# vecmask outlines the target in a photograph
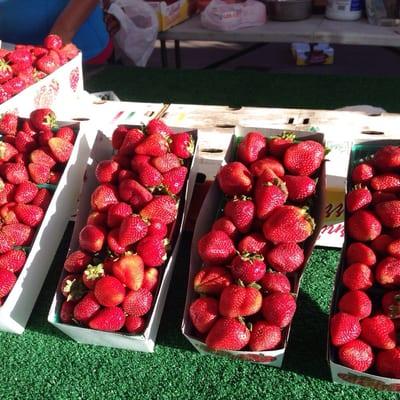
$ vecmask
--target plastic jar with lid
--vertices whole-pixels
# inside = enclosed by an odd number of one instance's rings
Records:
[[[362,14],[362,0],[328,0],[326,7],[325,16],[330,19],[335,20],[352,21],[360,19]]]

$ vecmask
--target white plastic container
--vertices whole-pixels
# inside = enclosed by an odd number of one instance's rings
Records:
[[[328,0],[327,3],[325,15],[328,18],[334,20],[348,21],[352,21],[360,19],[362,14],[362,0]]]

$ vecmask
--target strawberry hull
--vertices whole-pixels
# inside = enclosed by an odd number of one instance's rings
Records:
[[[184,221],[192,194],[195,181],[196,173],[193,167],[197,149],[196,145],[193,157],[187,161],[187,166],[190,170],[185,186],[181,192],[177,219],[172,223],[168,238],[172,245],[172,249],[165,264],[158,269],[160,274],[157,288],[153,294],[153,303],[150,311],[146,316],[146,326],[142,334],[131,334],[123,332],[107,332],[61,322],[60,317],[61,305],[65,299],[58,290],[54,296],[48,317],[48,321],[76,341],[80,343],[118,348],[135,351],[153,352],[159,325],[179,247]],[[86,169],[86,180],[79,197],[79,207],[73,233],[69,247],[69,254],[79,247],[79,232],[86,223],[87,217],[91,209],[90,201],[92,192],[98,185],[95,175],[96,165],[103,160],[110,159],[113,154],[111,143],[112,129],[108,132],[98,132]],[[197,131],[190,131],[192,135],[197,143]],[[173,128],[175,132],[189,131],[186,129]],[[67,274],[65,270],[60,278],[60,283]]]
[[[87,158],[91,146],[89,142],[91,137],[90,126],[84,123],[70,122],[57,122],[61,126],[65,125],[73,126],[75,130],[79,130],[70,158],[57,185],[48,208],[40,225],[37,229],[24,266],[19,275],[15,285],[0,308],[0,330],[11,333],[22,334],[52,262],[69,220],[76,209],[76,202],[79,194]]]
[[[382,376],[376,372],[375,360],[371,367],[365,372],[361,372],[343,365],[339,358],[338,348],[331,344],[330,321],[328,327],[327,354],[327,359],[330,367],[332,379],[334,383],[348,384],[373,388],[377,390],[400,392],[400,379],[396,379]],[[385,146],[400,146],[400,141],[396,140],[375,140],[373,141],[355,141],[351,150],[348,171],[346,194],[352,189],[351,177],[352,171],[358,160],[364,159],[368,156],[373,154],[379,149]],[[330,310],[329,322],[333,315],[339,311],[339,300],[348,290],[343,283],[343,274],[345,269],[348,264],[346,261],[346,251],[351,242],[357,242],[345,232],[345,239],[336,275]],[[390,288],[384,288],[375,282],[371,288],[363,290],[370,298],[372,302],[372,310],[371,317],[376,314],[380,307],[380,302],[383,294],[396,289]],[[346,208],[345,213],[345,227],[350,214]],[[378,254],[378,260],[376,264],[384,257]],[[374,346],[373,348],[376,357],[378,350]],[[374,272],[376,265],[371,267]],[[364,242],[369,246],[371,242]]]
[[[282,346],[276,349],[267,351],[252,351],[248,350],[234,351],[223,350],[215,351],[206,346],[205,342],[200,339],[194,328],[190,318],[189,312],[190,304],[199,296],[193,289],[193,281],[196,274],[202,268],[203,263],[198,253],[197,247],[197,243],[200,238],[210,230],[214,222],[221,214],[221,206],[224,196],[218,185],[215,181],[212,185],[204,201],[196,222],[191,249],[190,267],[186,301],[184,315],[182,323],[182,333],[201,354],[208,354],[221,355],[230,358],[253,362],[277,367],[281,368],[290,332],[291,324],[282,330]],[[316,226],[312,235],[304,243],[304,267],[310,257],[321,228],[322,222],[325,198],[325,165],[323,163],[319,171],[315,200],[312,210],[312,216],[314,217]],[[251,128],[239,128],[236,133],[236,137],[242,137],[248,132],[256,130],[261,132],[267,137],[276,135],[282,133],[282,130]],[[292,293],[298,295],[303,270],[288,274],[288,277],[291,283]],[[313,139],[323,144],[323,135],[299,132],[295,132],[300,140]],[[224,164],[234,159],[236,141],[234,136],[231,142],[225,157]]]

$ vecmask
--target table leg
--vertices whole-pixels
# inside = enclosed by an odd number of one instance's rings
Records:
[[[160,39],[161,56],[162,66],[163,68],[167,68],[168,66],[168,61],[166,45],[166,41],[162,39]]]
[[[175,64],[177,69],[180,69],[181,67],[181,57],[180,46],[180,42],[179,40],[175,40]]]

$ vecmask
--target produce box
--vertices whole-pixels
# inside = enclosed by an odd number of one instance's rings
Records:
[[[159,21],[159,31],[165,31],[174,26],[188,19],[190,15],[189,10],[190,4],[190,0],[176,0],[171,2],[167,1],[147,1],[155,10]]]
[[[69,336],[78,342],[88,344],[105,346],[153,353],[159,325],[178,250],[184,222],[196,179],[196,173],[193,167],[196,158],[197,148],[197,131],[180,128],[172,128],[175,133],[188,132],[192,135],[194,145],[192,157],[186,159],[184,164],[189,170],[182,190],[179,195],[179,206],[175,222],[171,224],[168,236],[171,250],[167,252],[168,257],[161,267],[157,268],[159,272],[157,285],[154,289],[152,305],[147,313],[144,328],[138,333],[128,333],[124,326],[125,331],[108,331],[91,329],[85,324],[79,325],[61,322],[60,314],[61,308],[65,300],[59,289],[54,297],[48,317],[48,321]],[[87,164],[85,184],[80,195],[77,218],[69,247],[69,255],[79,248],[79,238],[82,228],[87,224],[87,220],[91,207],[91,197],[94,190],[99,184],[96,179],[95,173],[97,165],[103,160],[109,160],[114,154],[111,142],[112,130],[105,132],[99,132],[97,136]],[[68,274],[65,268],[60,279],[60,285]],[[142,128],[138,126],[126,126],[130,128]],[[137,251],[135,246],[131,251]],[[118,260],[119,255],[114,260]]]
[[[91,145],[90,141],[93,136],[90,126],[86,123],[70,122],[58,122],[58,127],[67,126],[72,127],[77,136],[68,161],[63,168],[62,173],[57,183],[51,184],[38,184],[39,188],[48,190],[52,193],[52,197],[40,225],[34,227],[34,239],[22,247],[26,255],[26,260],[21,270],[15,271],[15,274],[19,274],[15,283],[8,295],[3,297],[0,309],[0,330],[18,334],[23,333],[27,322],[62,237],[69,218],[76,208],[76,203],[83,177],[84,170]],[[16,198],[11,199],[2,199],[2,218],[12,217],[15,203],[8,204],[4,201],[18,202]],[[7,264],[6,259],[8,252],[1,251],[1,265],[12,271],[11,261]],[[42,207],[42,203],[36,201],[36,196],[32,203]],[[2,185],[8,181],[3,174]],[[2,231],[8,227],[13,225],[2,225]],[[2,247],[5,241],[3,236],[1,240]],[[19,123],[26,120],[19,118]],[[26,200],[21,207],[25,207]],[[19,246],[13,249],[21,249]]]
[[[347,181],[345,209],[345,240],[337,273],[331,305],[327,351],[327,355],[333,382],[364,386],[381,390],[400,391],[400,378],[394,378],[394,372],[387,372],[388,365],[397,369],[397,375],[400,369],[399,332],[400,315],[395,293],[400,294],[400,264],[396,256],[396,240],[399,230],[395,227],[398,211],[394,211],[389,220],[383,217],[381,204],[394,206],[397,202],[400,187],[397,175],[400,171],[398,140],[386,140],[366,141],[356,140],[353,145],[350,157]],[[372,223],[363,225],[369,227],[362,233],[356,218],[360,219],[360,211],[370,213],[377,218],[378,222],[370,216]],[[346,323],[351,332],[345,341],[342,337]],[[387,146],[391,146],[391,151],[381,152]],[[379,324],[385,337],[381,339]],[[359,164],[365,168],[361,175]],[[360,183],[362,188],[353,188]],[[371,197],[365,193],[369,190]]]
[[[203,261],[198,252],[198,241],[210,230],[217,218],[221,217],[221,213],[224,200],[224,195],[216,180],[212,185],[204,201],[198,217],[194,232],[191,251],[189,278],[186,301],[182,326],[182,331],[184,335],[201,354],[213,354],[226,356],[232,358],[260,363],[277,367],[281,367],[290,332],[290,323],[283,328],[280,341],[272,350],[252,351],[245,347],[238,351],[234,350],[213,350],[206,345],[204,340],[194,328],[190,314],[191,306],[194,300],[200,300],[199,295],[195,292],[193,283],[195,277],[202,268]],[[315,221],[315,228],[313,232],[303,244],[304,258],[302,264],[286,275],[290,283],[290,291],[297,299],[303,269],[311,254],[321,228],[324,210],[326,179],[324,161],[318,171],[318,177],[315,189],[315,195],[310,212]],[[235,159],[236,141],[241,140],[248,132],[257,131],[268,137],[275,136],[281,134],[282,130],[275,129],[237,128],[237,136],[233,138],[227,152],[223,165]],[[323,135],[319,133],[301,132],[294,132],[300,141],[311,139],[323,144]],[[257,315],[253,315],[245,322],[257,323]],[[207,265],[213,265],[212,261]],[[219,277],[214,279],[219,281]]]

